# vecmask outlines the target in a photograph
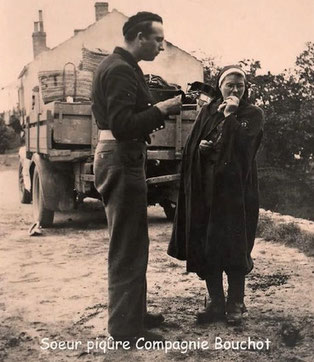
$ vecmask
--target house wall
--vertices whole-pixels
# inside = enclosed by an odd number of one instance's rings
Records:
[[[40,54],[28,65],[21,79],[24,89],[25,98],[24,103],[26,114],[28,114],[32,106],[32,89],[38,85],[38,72],[50,70],[62,70],[65,63],[71,62],[78,66],[82,57],[82,46],[91,49],[100,48],[112,53],[115,46],[123,44],[122,27],[128,17],[115,10],[114,10],[101,19],[87,28],[56,47]],[[187,53],[172,45],[171,43],[165,42],[165,51],[160,54],[153,62],[141,62],[141,66],[145,74],[149,73],[162,76],[167,82],[179,84],[184,91],[188,83],[198,80],[203,81],[203,68],[201,62]]]

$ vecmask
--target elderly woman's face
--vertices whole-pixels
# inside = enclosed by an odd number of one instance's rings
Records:
[[[226,76],[221,85],[220,88],[221,94],[222,92],[223,99],[225,99],[230,96],[235,96],[239,98],[240,100],[243,96],[245,91],[245,80],[243,76],[239,74],[235,73],[234,74],[230,74]]]

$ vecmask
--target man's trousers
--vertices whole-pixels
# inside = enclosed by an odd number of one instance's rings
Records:
[[[146,146],[143,142],[135,141],[118,142],[119,141],[99,141],[96,149],[94,162],[95,184],[96,188],[102,197],[105,208],[108,223],[109,237],[108,274],[108,332],[113,336],[137,335],[143,328],[143,319],[146,312],[146,275],[149,245],[147,215],[147,190],[145,173]]]

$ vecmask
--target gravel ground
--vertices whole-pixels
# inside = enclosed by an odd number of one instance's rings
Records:
[[[148,208],[151,245],[148,272],[148,306],[151,311],[162,311],[166,319],[165,324],[154,332],[164,334],[170,349],[154,349],[148,345],[144,349],[122,350],[105,350],[108,334],[106,329],[107,317],[107,273],[106,268],[108,245],[108,235],[101,203],[88,199],[76,212],[57,214],[53,228],[45,229],[42,236],[30,238],[27,231],[32,222],[32,205],[19,205],[17,189],[17,167],[15,159],[0,163],[0,210],[1,214],[0,241],[0,361],[20,361],[175,361],[179,360],[192,361],[312,361],[314,353],[313,342],[313,319],[314,315],[313,294],[313,260],[295,249],[257,239],[254,251],[255,268],[247,278],[246,301],[248,312],[242,327],[230,327],[221,322],[206,326],[195,325],[195,314],[203,308],[206,292],[204,282],[198,279],[196,275],[186,273],[184,263],[168,257],[166,251],[171,232],[171,225],[165,218],[160,207]],[[244,341],[243,345],[251,339],[251,350],[239,350],[236,343]],[[266,348],[268,338],[270,349]],[[229,346],[233,340],[233,349]]]

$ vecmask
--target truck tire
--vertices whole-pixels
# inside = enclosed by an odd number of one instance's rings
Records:
[[[23,166],[20,160],[19,164],[18,173],[18,178],[19,194],[19,198],[21,203],[24,204],[30,204],[31,202],[31,193],[27,190],[25,188],[23,174]]]
[[[40,225],[44,228],[50,227],[53,223],[54,216],[54,212],[55,211],[46,209],[44,205],[43,194],[41,183],[38,171],[36,166],[34,171],[33,178],[32,193],[33,203],[33,209],[34,219],[37,223],[38,220]]]
[[[170,202],[172,201],[166,200],[162,202],[161,205],[163,208],[168,221],[173,221],[175,216],[176,207],[175,203]]]

